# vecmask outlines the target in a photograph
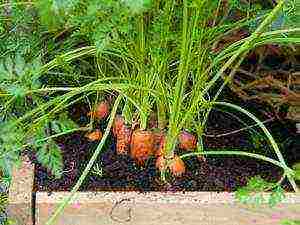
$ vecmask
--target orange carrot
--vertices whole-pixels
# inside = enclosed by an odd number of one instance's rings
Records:
[[[185,173],[186,170],[185,165],[183,161],[179,156],[175,155],[174,154],[174,158],[171,161],[169,165],[167,165],[166,158],[162,155],[158,157],[156,161],[156,169],[157,167],[159,171],[166,170],[164,169],[169,168],[171,172],[174,176],[180,176]]]
[[[117,154],[127,154],[129,151],[131,136],[132,134],[131,129],[125,126],[123,126],[121,130],[118,131],[116,147]]]
[[[124,117],[120,115],[116,115],[115,120],[114,118],[113,131],[114,136],[118,136],[118,134],[121,133],[119,132],[123,130],[126,125],[125,126],[125,121]]]
[[[197,146],[197,141],[196,137],[192,134],[186,131],[182,131],[179,135],[178,137],[179,143],[179,148],[186,150],[191,150],[196,148]]]
[[[188,132],[184,131],[182,131],[179,135],[178,139],[179,141],[179,148],[183,149],[184,150],[195,150],[197,147],[197,141],[196,137],[192,134]],[[200,161],[205,162],[206,160],[204,155],[198,155],[197,157]]]
[[[175,176],[180,176],[185,173],[185,165],[183,161],[179,156],[175,155],[173,160],[172,160],[170,165],[169,166],[171,173]]]
[[[140,165],[144,165],[145,162],[148,158],[153,152],[154,140],[154,136],[152,132],[151,131],[141,130],[135,130],[132,135],[131,142],[131,157]]]
[[[97,105],[96,110],[88,113],[88,116],[92,116],[99,119],[103,119],[107,117],[109,114],[109,103],[105,100],[101,102]]]
[[[94,131],[86,134],[85,137],[89,139],[90,141],[94,141],[99,140],[102,138],[102,132],[98,129],[97,129]]]
[[[126,126],[124,117],[120,115],[117,115],[115,118],[113,126],[113,133],[116,138],[116,148],[117,154],[127,154],[129,151],[130,144],[132,132],[130,128],[127,126]]]

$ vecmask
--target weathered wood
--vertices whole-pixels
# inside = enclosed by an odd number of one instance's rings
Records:
[[[99,192],[95,193],[89,192],[79,192],[75,200],[66,209],[56,223],[58,225],[75,225],[79,224],[92,225],[117,225],[121,224],[136,225],[180,225],[184,224],[191,225],[247,225],[251,224],[264,225],[277,225],[281,219],[296,219],[300,220],[300,196],[292,193],[287,194],[287,198],[283,203],[272,209],[265,205],[257,207],[250,207],[236,202],[232,193],[195,192],[179,193],[173,193],[153,192],[144,194],[135,192]],[[38,192],[36,204],[37,208],[36,221],[38,225],[44,224],[54,210],[65,196],[71,194],[67,192],[54,192],[49,196],[44,192]]]
[[[24,157],[22,160],[22,164],[20,168],[14,168],[12,174],[12,182],[9,189],[9,202],[7,210],[8,212],[8,216],[17,222],[17,225],[32,225],[32,208],[31,204],[32,198],[32,193],[34,174],[34,168],[28,158]]]

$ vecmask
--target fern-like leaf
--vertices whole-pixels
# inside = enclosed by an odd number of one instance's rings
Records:
[[[21,128],[16,127],[16,125],[11,121],[9,122],[0,122],[0,169],[4,174],[6,176],[10,177],[11,175],[12,169],[14,165],[18,165],[20,161],[20,157],[19,156],[22,149],[23,132],[22,132]]]
[[[69,130],[78,128],[78,125],[72,120],[68,117],[66,113],[61,113],[63,114],[60,114],[58,119],[54,120],[51,121],[51,126],[53,130],[57,133],[65,132]]]
[[[45,167],[48,168],[55,177],[55,178],[59,178],[63,175],[62,174],[63,165],[61,152],[59,148],[52,140],[48,140],[43,146],[38,149],[36,156],[37,156],[37,160]]]

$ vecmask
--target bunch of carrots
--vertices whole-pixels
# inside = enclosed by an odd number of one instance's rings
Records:
[[[166,135],[164,131],[151,129],[152,130],[135,129],[126,124],[125,118],[121,115],[117,115],[114,120],[112,131],[113,134],[116,139],[116,148],[117,154],[129,154],[139,166],[143,166],[148,158],[152,156],[156,158],[156,166],[159,171],[169,169],[174,176],[180,176],[185,173],[186,169],[185,164],[179,156],[175,154],[167,165],[167,160],[164,154]],[[197,140],[196,136],[186,131],[182,131],[178,137],[178,147],[183,150],[195,150],[197,146]],[[88,115],[100,120],[105,119],[109,114],[110,105],[108,101],[104,100],[97,105],[95,111],[89,112]],[[102,137],[102,132],[98,129],[88,133],[84,136],[92,141],[100,140]]]

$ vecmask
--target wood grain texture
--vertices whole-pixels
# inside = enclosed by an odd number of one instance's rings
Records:
[[[184,224],[189,225],[246,225],[250,224],[265,225],[278,225],[281,219],[300,219],[300,196],[288,192],[285,202],[272,209],[265,205],[257,207],[243,205],[235,201],[232,193],[195,192],[181,193],[170,193],[154,192],[145,194],[134,192],[110,192],[84,193],[82,192],[77,194],[77,198],[67,208],[58,220],[57,225],[75,225],[79,224],[92,225],[105,224],[115,225],[119,224],[138,225],[180,225]],[[44,224],[47,219],[62,200],[62,198],[70,193],[62,192],[52,193],[50,197],[46,193],[40,192],[37,195],[37,209],[36,220],[38,225]]]
[[[22,165],[18,168],[14,168],[12,174],[12,182],[9,189],[9,204],[7,209],[8,213],[8,216],[17,222],[17,225],[32,225],[32,207],[31,203],[32,199],[32,193],[34,174],[34,167],[31,163],[27,157],[22,157]]]

